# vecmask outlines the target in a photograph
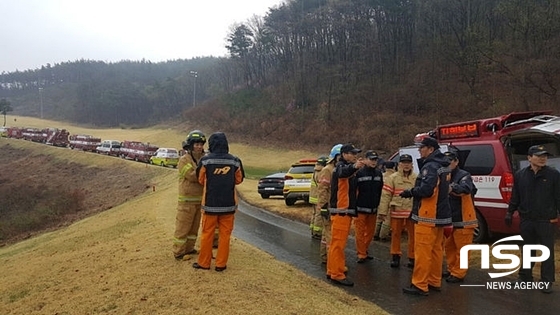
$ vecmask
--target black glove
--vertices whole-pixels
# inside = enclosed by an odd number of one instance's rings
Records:
[[[412,198],[413,196],[412,191],[410,189],[406,189],[408,190],[405,190],[399,194],[400,197],[405,198]]]
[[[505,223],[509,228],[512,224],[512,213],[510,212],[506,212],[505,218],[504,219]]]
[[[320,214],[323,218],[328,220],[330,218],[330,214],[328,210],[328,209],[323,208],[320,210]]]

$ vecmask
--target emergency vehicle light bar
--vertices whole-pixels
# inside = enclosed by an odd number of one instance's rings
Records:
[[[465,123],[454,125],[441,127],[437,128],[439,129],[438,135],[441,140],[450,139],[462,138],[471,137],[476,137],[480,136],[479,124],[475,122],[471,122],[469,123]]]
[[[301,159],[297,162],[300,163],[306,163],[317,162],[317,159]]]

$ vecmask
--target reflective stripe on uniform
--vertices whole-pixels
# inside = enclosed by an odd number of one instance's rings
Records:
[[[356,215],[357,213],[355,209],[344,209],[332,208],[328,208],[329,213],[332,214],[343,214]]]
[[[452,223],[453,227],[457,227],[461,228],[468,227],[475,227],[478,225],[478,221],[477,220],[474,220],[470,221],[454,222]]]
[[[186,173],[192,169],[193,169],[193,165],[191,163],[187,163],[179,172],[179,176],[180,178],[184,177]]]
[[[370,214],[374,212],[372,211],[375,209],[362,207],[357,207],[357,211],[362,213],[366,213]]]
[[[411,210],[404,209],[392,208],[390,213],[392,218],[409,218],[410,216]]]
[[[181,202],[201,202],[202,200],[202,196],[185,196],[179,195],[178,197],[178,201]]]
[[[439,219],[435,219],[431,218],[421,217],[416,214],[412,213],[411,219],[418,222],[418,223],[423,222],[421,223],[426,223],[438,225],[449,225],[452,223],[452,219],[449,217],[450,218]]]
[[[174,238],[173,241],[174,244],[180,245],[185,244],[187,240],[186,238],[184,239]]]
[[[238,167],[240,167],[240,163],[238,160],[224,159],[206,159],[201,162],[203,166],[210,165],[230,165]]]
[[[202,209],[209,213],[228,213],[233,212],[236,210],[237,206],[219,207],[202,206]]]

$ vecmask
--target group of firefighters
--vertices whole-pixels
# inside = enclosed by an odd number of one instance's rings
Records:
[[[345,248],[353,224],[355,234],[357,263],[362,264],[374,259],[368,249],[374,237],[377,222],[390,222],[391,240],[390,250],[391,258],[390,266],[397,269],[401,263],[401,235],[405,229],[407,233],[407,266],[413,269],[411,284],[403,289],[403,293],[425,296],[431,291],[440,291],[442,278],[451,283],[463,282],[468,270],[460,268],[460,248],[473,242],[474,229],[478,226],[474,205],[475,186],[469,173],[459,168],[459,152],[451,151],[442,153],[436,139],[427,136],[417,145],[420,156],[418,174],[413,168],[413,157],[408,154],[400,154],[397,168],[378,166],[379,157],[375,151],[366,151],[363,157],[357,157],[362,151],[350,143],[333,145],[328,157],[318,158],[312,181],[309,201],[313,204],[314,214],[311,224],[312,236],[321,236],[320,253],[322,263],[326,265],[326,277],[334,284],[349,286],[355,285],[346,275]],[[209,137],[209,154],[204,153],[206,137],[200,130],[192,130],[183,143],[184,154],[179,161],[179,194],[172,253],[177,260],[185,260],[198,253],[198,260],[192,266],[196,269],[209,269],[213,256],[211,247],[217,247],[215,271],[222,271],[226,269],[237,201],[235,186],[243,181],[244,173],[241,160],[230,154],[226,135],[218,131]],[[513,211],[519,211],[521,220],[521,235],[533,242],[542,242],[553,252],[541,271],[542,280],[554,283],[554,229],[560,202],[560,172],[546,166],[548,153],[543,146],[532,146],[528,153],[530,166],[518,171],[505,223],[511,225]],[[530,281],[532,269],[520,271],[520,281]],[[199,227],[202,229],[199,253],[195,248]],[[447,269],[443,270],[445,252]],[[551,293],[548,286],[544,293]]]
[[[326,265],[326,277],[334,284],[350,286],[354,284],[346,275],[347,270],[344,251],[353,223],[356,246],[357,263],[363,264],[374,258],[368,250],[374,236],[378,221],[390,226],[391,236],[390,252],[391,256],[390,267],[397,268],[401,265],[401,234],[407,230],[407,266],[413,269],[411,285],[402,289],[405,294],[427,295],[430,290],[440,291],[442,277],[452,284],[464,281],[467,270],[459,268],[459,253],[462,246],[472,243],[474,232],[477,223],[473,199],[476,189],[469,173],[458,168],[459,158],[455,152],[441,152],[435,138],[424,138],[418,148],[421,158],[419,176],[413,169],[413,157],[407,154],[400,155],[397,168],[378,166],[379,157],[375,151],[367,150],[363,157],[357,158],[361,150],[350,144],[338,144],[333,147],[328,157],[318,158],[312,179],[309,199],[313,206],[313,215],[310,226],[313,238],[321,235],[320,252],[322,263]],[[444,249],[446,258],[447,270],[443,271]]]
[[[228,142],[224,133],[218,132],[211,135],[209,139],[209,153],[205,154],[204,147],[207,137],[199,130],[193,130],[188,135],[182,146],[185,152],[178,162],[179,178],[179,186],[178,203],[174,236],[173,241],[173,253],[176,260],[190,260],[191,255],[198,254],[197,262],[193,263],[193,268],[206,270],[210,269],[211,262],[213,257],[212,248],[217,248],[217,253],[215,257],[215,270],[222,273],[227,267],[229,252],[230,239],[234,224],[234,215],[237,209],[237,198],[235,187],[243,181],[244,175],[243,167],[240,159],[230,154]],[[200,252],[195,249],[199,228],[201,228],[200,245]]]

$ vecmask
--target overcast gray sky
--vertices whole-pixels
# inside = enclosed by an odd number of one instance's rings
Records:
[[[254,15],[264,16],[270,7],[281,4],[284,0],[86,0],[0,0],[0,73],[39,68],[43,65],[85,59],[113,62],[124,60],[150,60],[155,62],[176,59],[186,59],[202,56],[223,56],[227,54],[226,45],[226,38],[232,24],[244,22]]]

